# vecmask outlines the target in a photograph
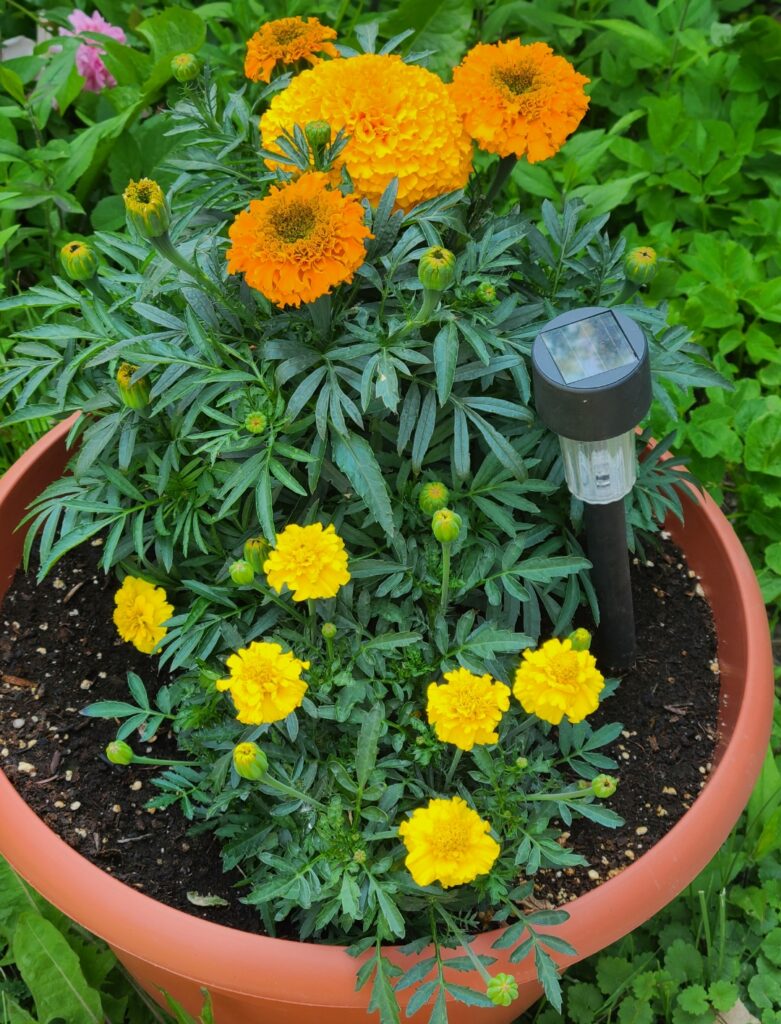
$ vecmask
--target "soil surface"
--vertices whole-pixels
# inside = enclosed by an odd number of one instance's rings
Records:
[[[149,780],[159,769],[112,766],[101,753],[116,734],[116,722],[82,717],[79,709],[96,700],[127,700],[127,670],[136,671],[152,694],[168,680],[153,660],[119,640],[112,621],[114,581],[96,570],[99,541],[71,552],[39,587],[32,574],[17,573],[0,611],[0,766],[34,811],[68,843],[96,865],[161,902],[215,922],[250,931],[262,931],[257,911],[240,903],[239,873],[222,874],[217,842],[208,834],[190,835],[188,822],[175,810],[153,812],[144,806],[158,791]],[[600,751],[618,760],[619,791],[607,802],[627,823],[613,832],[583,820],[574,822],[567,845],[587,858],[589,867],[542,871],[536,876],[535,901],[544,906],[567,902],[622,870],[663,836],[691,805],[709,775],[716,737],[719,683],[715,632],[699,581],[666,537],[660,549],[632,566],[639,655],[636,667],[589,721],[595,726],[620,720],[625,730],[612,746]],[[145,748],[135,744],[137,752],[159,757],[177,756],[174,740],[163,731]],[[203,897],[219,897],[228,905],[198,906]]]

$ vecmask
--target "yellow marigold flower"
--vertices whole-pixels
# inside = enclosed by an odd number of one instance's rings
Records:
[[[445,684],[430,683],[427,693],[427,712],[429,724],[433,725],[438,739],[468,751],[476,744],[491,744],[497,742],[499,736],[495,730],[509,704],[510,688],[503,683],[494,680],[487,674],[478,677],[463,667],[444,674]]]
[[[128,575],[115,595],[115,607],[113,620],[122,639],[133,644],[142,653],[150,654],[168,631],[162,624],[174,614],[174,607],[168,602],[165,590],[139,578]]]
[[[432,799],[425,808],[417,808],[410,818],[399,825],[399,833],[408,851],[405,863],[417,885],[426,886],[437,880],[445,888],[471,882],[478,876],[489,872],[500,852],[500,845],[489,835],[490,823],[482,819],[460,796],[449,799]]]
[[[143,177],[137,182],[131,180],[122,194],[128,221],[133,223],[142,236],[151,239],[158,238],[166,232],[170,223],[170,213],[165,195],[157,181]]]
[[[291,65],[303,59],[313,66],[321,61],[319,54],[324,54],[333,58],[339,57],[339,53],[330,41],[336,38],[336,33],[332,28],[323,25],[315,18],[288,17],[265,23],[248,41],[244,67],[246,77],[253,81],[269,82],[273,71],[277,65]]]
[[[455,69],[450,92],[468,131],[482,149],[502,156],[526,154],[528,162],[533,163],[553,156],[579,124],[586,112],[589,102],[583,88],[590,80],[576,71],[569,62],[558,56],[543,42],[523,46],[518,38],[490,45],[480,43],[467,53],[461,65]]]
[[[366,54],[333,62],[325,62],[297,77],[288,88],[274,97],[260,124],[264,148],[277,152],[276,140],[286,131],[319,119],[329,123],[334,134],[343,128],[351,139],[337,159],[337,169],[346,164],[356,192],[375,205],[394,176],[400,181],[396,205],[405,210],[423,201],[465,186],[471,169],[472,146],[446,86],[436,75],[418,66],[405,64],[399,56]]]
[[[573,724],[581,721],[598,707],[598,697],[604,686],[604,676],[597,670],[594,656],[587,650],[574,650],[570,640],[550,639],[535,651],[523,651],[523,659],[516,672],[513,691],[525,711],[557,726],[565,714]]]
[[[229,273],[243,272],[248,285],[279,306],[306,304],[327,293],[338,284],[350,281],[365,259],[364,239],[372,237],[364,222],[365,211],[356,198],[328,188],[328,176],[314,171],[281,188],[274,187],[264,199],[251,201],[249,210],[240,212],[229,229],[232,246],[227,253]]]
[[[276,722],[283,719],[301,704],[308,685],[301,679],[301,672],[309,668],[309,662],[302,661],[276,643],[254,641],[226,659],[230,674],[228,678],[217,680],[215,686],[220,691],[230,690],[239,722],[252,725]]]
[[[263,566],[269,585],[280,593],[285,585],[292,591],[293,600],[301,601],[334,597],[340,588],[349,582],[348,559],[343,540],[336,532],[332,524],[324,528],[319,522],[303,527],[294,524],[288,525],[281,534],[276,534],[275,545]]]

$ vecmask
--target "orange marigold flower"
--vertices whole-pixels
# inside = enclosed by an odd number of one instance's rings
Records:
[[[336,38],[336,32],[331,28],[323,25],[315,18],[289,17],[265,23],[248,41],[245,62],[245,75],[249,80],[269,82],[273,71],[277,65],[291,65],[303,59],[313,66],[321,61],[320,53],[336,59],[339,55],[331,40]]]
[[[557,152],[585,115],[589,102],[583,88],[590,80],[578,73],[568,61],[558,56],[543,42],[523,46],[518,38],[490,45],[479,44],[467,53],[461,65],[455,69],[450,92],[468,131],[482,149],[500,156],[524,156],[532,163],[551,157]]]
[[[304,125],[313,121],[327,121],[334,133],[344,128],[350,141],[337,159],[337,169],[346,164],[356,192],[375,205],[394,176],[399,179],[397,206],[405,210],[418,203],[465,186],[471,169],[472,145],[445,84],[436,75],[420,67],[404,63],[397,55],[364,54],[334,62],[325,62],[299,75],[286,90],[276,95],[260,123],[264,148],[279,152],[275,141],[297,124]]]
[[[266,198],[251,201],[249,210],[240,212],[229,229],[232,246],[227,253],[229,273],[243,272],[249,286],[258,290],[271,301],[280,306],[308,303],[327,293],[338,284],[350,281],[365,259],[364,239],[373,237],[364,223],[364,209],[356,198],[328,188],[326,174],[314,172],[302,175],[299,179],[282,187],[273,187]]]

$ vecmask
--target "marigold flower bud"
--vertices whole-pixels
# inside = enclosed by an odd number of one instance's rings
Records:
[[[328,640],[332,640],[336,636],[337,628],[335,624],[331,622],[325,622],[321,627],[321,635]]]
[[[233,582],[238,585],[248,585],[253,582],[255,575],[255,571],[250,563],[243,558],[232,563],[229,569],[229,574]]]
[[[259,781],[265,776],[268,766],[268,759],[263,750],[255,742],[244,742],[236,746],[233,751],[233,764],[238,776],[253,781]]]
[[[643,246],[632,249],[627,255],[625,262],[625,272],[627,279],[636,284],[645,284],[653,280],[657,272],[657,252],[649,246]]]
[[[262,412],[254,411],[247,414],[244,425],[246,430],[253,434],[261,434],[266,430],[267,424],[267,418]]]
[[[305,135],[311,147],[315,150],[321,149],[330,143],[332,134],[330,125],[327,121],[321,120],[316,120],[308,123],[305,127]]]
[[[605,799],[611,796],[616,792],[618,784],[618,780],[614,777],[604,774],[600,774],[592,780],[591,787],[593,793],[601,799]]]
[[[433,481],[423,485],[419,493],[418,502],[419,507],[424,514],[431,515],[446,507],[449,499],[449,492],[447,487],[442,483],[438,481]]]
[[[528,766],[529,762],[527,758],[523,756],[519,756],[515,762],[516,767],[521,770],[525,770]]]
[[[243,551],[244,557],[244,561],[249,564],[255,573],[260,573],[270,550],[270,544],[263,535],[249,538],[245,541]]]
[[[60,251],[60,259],[65,272],[70,279],[76,281],[86,281],[95,276],[98,268],[98,258],[91,246],[87,242],[73,240],[65,244]]]
[[[196,56],[191,53],[180,53],[173,57],[170,63],[171,71],[177,82],[183,83],[188,82],[196,78],[200,72],[201,68],[200,62]]]
[[[367,856],[366,851],[362,849],[359,849],[354,852],[353,857],[354,862],[359,864],[363,864],[367,861]]]
[[[572,650],[581,651],[589,651],[592,640],[592,636],[590,632],[584,628],[578,628],[571,633],[568,638],[571,642]]]
[[[105,749],[105,753],[107,758],[111,763],[119,765],[127,765],[133,762],[135,755],[130,745],[123,741],[117,740],[109,743]]]
[[[475,294],[476,298],[481,302],[487,305],[492,304],[496,302],[496,289],[494,285],[489,282],[482,282],[476,287]]]
[[[139,368],[132,364],[123,362],[117,371],[116,380],[121,400],[126,407],[136,410],[142,409],[148,405],[150,396],[150,384],[147,376],[134,382],[132,378]]]
[[[159,184],[153,180],[144,178],[136,182],[130,181],[123,194],[123,198],[128,222],[133,223],[140,234],[149,239],[158,238],[166,232],[170,224],[170,213],[165,196]]]
[[[503,973],[499,973],[491,978],[487,986],[486,993],[489,999],[497,1006],[509,1006],[518,996],[518,985],[513,975]]]
[[[433,515],[431,524],[434,537],[441,543],[451,543],[458,539],[461,527],[461,518],[458,514],[447,508],[442,508]]]
[[[453,283],[455,276],[455,254],[441,246],[434,246],[427,249],[420,259],[418,267],[418,277],[424,288],[434,291],[442,291],[448,288]]]

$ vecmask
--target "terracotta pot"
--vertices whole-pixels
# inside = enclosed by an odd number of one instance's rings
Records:
[[[339,947],[284,941],[232,930],[191,917],[148,898],[95,867],[59,839],[26,805],[0,773],[0,850],[23,877],[63,912],[106,941],[145,989],[157,998],[162,987],[196,1014],[201,1002],[200,987],[211,991],[218,1024],[364,1024],[369,990],[355,993],[356,962]],[[700,504],[686,500],[686,524],[673,519],[666,525],[698,574],[713,608],[719,637],[718,655],[722,673],[721,734],[714,771],[690,810],[656,846],[600,887],[568,905],[570,920],[556,931],[574,945],[582,959],[622,937],[655,914],[688,885],[719,849],[746,803],[761,766],[769,736],[772,715],[773,681],[770,641],[765,609],[751,565],[730,525],[710,498]],[[4,592],[20,557],[22,537],[12,533],[29,501],[60,473],[65,462],[64,439],[69,424],[58,425],[28,451],[0,481],[0,584]],[[507,1024],[541,995],[531,962],[512,966],[504,953],[490,950],[495,933],[478,936],[473,945],[477,952],[499,956],[494,969],[515,974],[520,983],[520,998],[511,1007],[479,1010],[454,1003],[450,1006],[450,1024]],[[391,951],[396,962],[410,964],[411,960]],[[466,981],[482,989],[478,978]],[[414,1020],[428,1019],[425,1009]],[[465,984],[464,974],[453,979]]]

